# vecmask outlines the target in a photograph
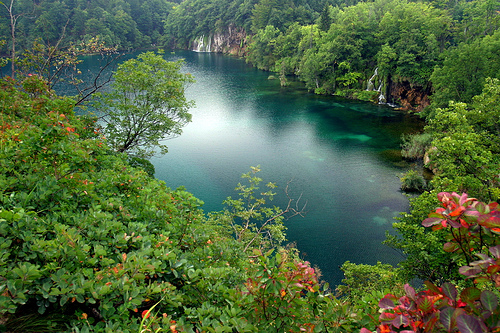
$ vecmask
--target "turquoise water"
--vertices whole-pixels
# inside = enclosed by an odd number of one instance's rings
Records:
[[[332,97],[308,94],[298,83],[286,88],[280,87],[278,80],[268,80],[268,73],[253,68],[240,59],[209,53],[185,52],[166,55],[172,59],[184,58],[186,62],[184,70],[194,75],[197,81],[187,89],[188,97],[196,102],[196,108],[192,110],[193,121],[186,126],[182,135],[165,143],[169,146],[169,154],[151,159],[156,168],[156,176],[173,188],[183,186],[205,202],[204,211],[222,210],[222,201],[229,196],[236,197],[235,187],[242,173],[249,171],[250,166],[261,165],[261,176],[266,181],[277,182],[279,198],[273,203],[284,205],[287,201],[283,191],[290,180],[291,196],[307,203],[305,218],[296,217],[286,222],[288,227],[288,241],[296,243],[304,258],[321,269],[324,279],[334,285],[340,283],[342,276],[339,266],[346,261],[373,264],[379,261],[395,264],[402,258],[395,251],[381,244],[398,213],[408,209],[408,200],[399,190],[399,176],[403,171],[398,153],[400,135],[418,126],[417,120],[403,112],[386,107]]]
[[[333,97],[310,94],[298,83],[292,82],[291,87],[281,88],[278,80],[268,80],[269,73],[257,70],[239,59],[216,54],[185,51],[165,54],[170,60],[185,58],[184,71],[192,73],[198,81],[187,89],[188,98],[196,101],[196,108],[192,109],[193,121],[186,126],[182,135],[166,142],[170,153],[151,159],[156,169],[156,177],[165,181],[170,188],[184,187],[205,202],[205,212],[222,210],[222,200],[229,196],[238,197],[234,189],[242,174],[250,170],[250,166],[261,166],[260,176],[267,182],[276,182],[278,197],[272,203],[283,206],[288,202],[283,190],[290,181],[290,195],[307,204],[305,217],[296,217],[286,222],[288,241],[295,243],[304,259],[319,267],[323,274],[323,279],[334,285],[341,283],[342,273],[338,268],[347,260],[356,263],[374,264],[378,261],[395,264],[402,258],[398,253],[382,244],[386,231],[391,231],[395,215],[408,209],[408,200],[399,190],[399,175],[406,170],[398,154],[401,134],[412,131],[420,126],[418,119],[388,107]],[[81,67],[84,74],[91,79],[99,65],[98,57],[87,57]],[[127,54],[121,60],[133,57]]]

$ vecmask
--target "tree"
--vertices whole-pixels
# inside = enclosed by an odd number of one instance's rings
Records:
[[[65,36],[66,27],[64,27],[61,35],[55,46],[47,45],[41,40],[34,41],[32,48],[23,52],[16,60],[17,72],[22,76],[27,76],[35,74],[44,80],[49,89],[53,89],[57,84],[64,83],[73,86],[78,93],[75,97],[75,106],[87,101],[94,94],[110,82],[112,78],[112,72],[111,67],[115,65],[115,61],[120,57],[115,48],[106,47],[97,37],[77,44],[71,43],[68,47],[61,46],[63,40]],[[100,55],[100,60],[101,64],[100,69],[96,76],[86,82],[80,77],[82,73],[78,67],[83,62],[81,56],[87,54],[93,54]]]
[[[332,22],[332,18],[330,14],[330,6],[328,3],[324,8],[322,12],[318,23],[320,30],[325,31],[325,32],[328,31]]]
[[[19,18],[27,14],[23,13],[14,14],[14,0],[10,0],[10,2],[7,6],[5,3],[1,2],[0,3],[4,6],[8,13],[10,21],[11,46],[11,67],[12,77],[14,77],[15,73],[16,48],[16,29]]]
[[[192,119],[188,109],[193,106],[193,101],[187,101],[184,93],[187,85],[195,81],[190,74],[182,74],[180,71],[183,61],[170,62],[164,59],[161,54],[147,52],[141,54],[135,59],[131,59],[120,65],[115,73],[115,78],[111,92],[103,94],[101,99],[95,104],[98,110],[104,114],[102,118],[105,123],[103,130],[108,140],[108,144],[118,152],[128,152],[138,157],[150,157],[155,154],[157,147],[162,154],[167,152],[167,147],[159,142],[162,140],[174,137],[181,134],[183,126]]]
[[[431,79],[434,90],[432,101],[434,107],[446,107],[450,101],[470,103],[473,97],[480,94],[487,77],[499,77],[500,69],[500,58],[498,55],[500,51],[500,31],[496,31],[493,35],[478,39],[469,44],[463,43],[452,49],[446,52],[442,66],[436,68],[432,74]]]

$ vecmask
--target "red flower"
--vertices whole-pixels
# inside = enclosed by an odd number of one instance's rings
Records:
[[[142,318],[149,318],[150,314],[150,310],[144,310],[142,313]]]

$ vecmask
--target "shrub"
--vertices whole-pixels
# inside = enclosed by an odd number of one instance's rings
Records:
[[[448,233],[447,242],[442,246],[446,252],[454,253],[456,261],[463,263],[458,272],[469,281],[473,281],[474,285],[470,284],[459,290],[452,284],[447,282],[438,287],[429,282],[425,283],[427,289],[417,293],[410,285],[405,285],[403,296],[396,296],[391,293],[384,296],[379,303],[381,310],[377,332],[396,332],[408,328],[413,332],[429,332],[434,331],[482,333],[498,331],[500,315],[500,311],[498,294],[500,265],[500,211],[496,202],[485,204],[464,194],[442,192],[437,195],[442,206],[431,213],[421,224],[425,227],[432,227],[433,231],[444,230]],[[370,332],[364,328],[361,333]]]
[[[403,191],[410,192],[422,192],[425,190],[426,186],[426,182],[423,176],[420,174],[415,170],[410,170],[404,174],[400,177],[401,183],[401,188]]]
[[[426,152],[430,147],[433,139],[432,135],[429,133],[422,133],[420,134],[413,134],[403,135],[402,140],[403,142],[401,146],[402,150],[402,156],[407,159],[414,160],[419,159],[423,159]]]

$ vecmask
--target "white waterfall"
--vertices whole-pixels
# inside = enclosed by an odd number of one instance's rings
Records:
[[[201,35],[201,36],[195,39],[193,43],[193,51],[198,52],[211,52],[211,40],[212,40],[211,36],[209,36]]]
[[[374,88],[373,80],[378,74],[378,68],[379,67],[375,68],[374,74],[372,75],[367,84],[367,87],[366,91],[372,91]]]

